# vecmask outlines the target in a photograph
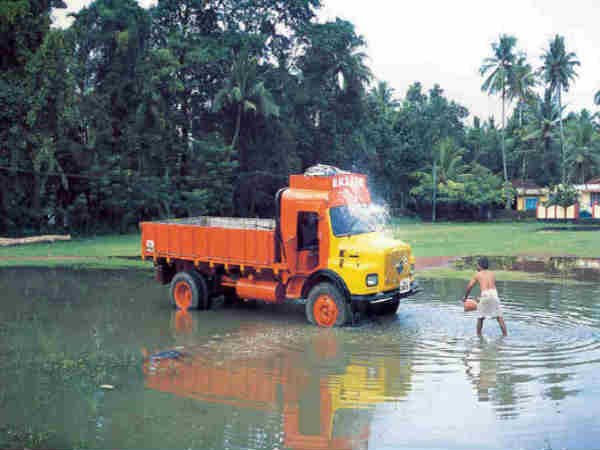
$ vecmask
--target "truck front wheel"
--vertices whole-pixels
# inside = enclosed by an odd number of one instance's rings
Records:
[[[209,301],[207,284],[202,275],[196,273],[191,271],[183,271],[177,273],[171,281],[170,288],[170,298],[173,305],[178,309],[186,310],[191,309],[207,309],[209,306]]]
[[[324,327],[342,326],[351,319],[351,309],[349,304],[345,302],[344,297],[336,287],[329,283],[320,283],[310,291],[306,305],[306,315],[308,320],[312,323]]]

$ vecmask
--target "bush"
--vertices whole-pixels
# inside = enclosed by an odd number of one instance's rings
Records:
[[[502,208],[496,210],[495,217],[502,220],[521,220],[536,219],[536,210],[528,210],[524,211],[512,210],[513,209],[507,210]]]
[[[579,197],[578,193],[573,186],[560,184],[551,189],[549,199],[545,206],[550,206],[557,205],[563,207],[568,207],[572,205],[578,201]]]

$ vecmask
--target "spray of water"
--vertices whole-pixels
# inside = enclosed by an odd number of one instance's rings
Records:
[[[347,189],[342,192],[342,195],[346,201],[345,210],[343,214],[347,222],[349,234],[356,234],[368,232],[385,232],[391,236],[391,215],[389,205],[382,203],[366,203],[358,201],[359,197],[355,191],[351,189]]]
[[[391,209],[385,202],[378,202],[364,203],[359,200],[361,196],[359,191],[364,188],[364,185],[350,183],[340,190],[340,195],[344,198],[346,205],[346,210],[342,214],[348,226],[347,234],[358,234],[368,232],[384,232],[385,238],[392,238]],[[331,176],[355,173],[366,173],[366,171],[360,170],[355,166],[352,167],[352,172],[345,171],[335,167],[322,164],[318,164],[307,169],[304,174],[308,176]]]

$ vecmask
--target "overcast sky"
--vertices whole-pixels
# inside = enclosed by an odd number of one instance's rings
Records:
[[[427,90],[438,82],[449,98],[467,107],[471,113],[485,119],[493,114],[500,121],[501,103],[499,97],[489,97],[481,91],[482,78],[478,72],[484,58],[492,55],[491,43],[498,40],[500,34],[507,33],[517,37],[517,48],[526,52],[530,63],[536,70],[541,64],[540,58],[550,41],[557,33],[564,36],[567,51],[574,51],[582,65],[576,68],[579,76],[563,100],[570,109],[588,108],[593,111],[600,110],[593,103],[593,95],[600,87],[600,0],[505,0],[501,1],[471,0],[423,0],[413,1],[391,0],[373,0],[369,2],[349,0],[324,0],[325,6],[319,17],[333,20],[337,16],[348,20],[354,24],[358,33],[364,36],[368,45],[369,64],[378,80],[388,81],[398,97],[403,99],[409,85],[419,80]]]
[[[492,56],[491,43],[498,40],[500,34],[507,33],[517,37],[517,49],[526,51],[530,63],[536,70],[541,64],[540,57],[556,33],[564,36],[567,51],[575,52],[582,65],[576,68],[579,76],[563,99],[569,110],[578,110],[585,107],[592,111],[600,110],[593,103],[593,95],[600,87],[600,0],[506,0],[500,1],[478,0],[370,0],[322,0],[324,5],[318,16],[323,21],[339,17],[351,21],[368,44],[366,52],[369,56],[367,63],[378,80],[387,81],[399,98],[403,98],[409,85],[419,80],[427,91],[437,82],[449,98],[468,108],[472,115],[478,115],[484,120],[493,115],[500,121],[501,104],[499,97],[490,97],[480,89],[483,79],[478,72],[485,57]],[[89,0],[67,0],[68,11],[75,11],[85,4],[89,4]],[[153,0],[138,0],[142,6],[148,6]],[[65,12],[60,11],[56,15],[60,21]]]

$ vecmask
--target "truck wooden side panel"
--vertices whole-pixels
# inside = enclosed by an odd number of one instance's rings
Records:
[[[151,222],[143,222],[141,226],[142,232],[142,256],[150,258],[160,258],[183,259],[192,261],[255,266],[272,266],[275,261],[275,230],[257,229],[245,229],[227,228],[190,224]]]

